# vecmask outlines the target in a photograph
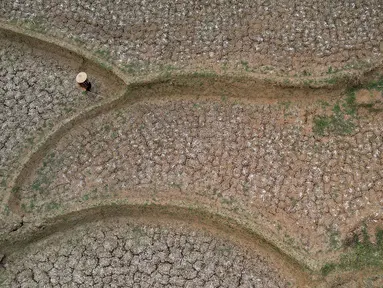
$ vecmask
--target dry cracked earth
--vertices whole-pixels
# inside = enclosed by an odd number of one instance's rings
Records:
[[[111,221],[100,221],[81,226],[65,233],[60,233],[37,244],[33,248],[22,253],[17,253],[7,260],[6,268],[12,276],[5,283],[6,287],[229,287],[290,287],[286,279],[281,278],[276,270],[269,267],[263,258],[249,251],[244,251],[231,243],[215,237],[205,232],[191,231],[181,226],[177,228],[150,225],[138,226],[123,219],[115,219]]]
[[[68,64],[63,63],[52,54],[34,47],[24,42],[12,40],[0,34],[1,39],[0,46],[0,93],[1,97],[0,116],[1,133],[0,138],[0,162],[1,190],[6,187],[9,176],[19,166],[21,158],[39,141],[43,138],[45,134],[62,121],[93,103],[102,100],[98,93],[90,97],[79,97],[77,88],[72,79],[77,69]],[[1,200],[4,193],[0,193]]]
[[[315,101],[312,105],[280,102],[273,104],[241,104],[230,100],[149,100],[121,108],[84,123],[62,139],[55,148],[49,151],[36,171],[21,189],[23,211],[30,214],[48,213],[94,199],[141,197],[147,201],[169,203],[168,196],[173,194],[192,202],[208,203],[218,210],[229,210],[248,219],[260,221],[276,234],[286,235],[286,241],[294,241],[293,245],[314,255],[328,249],[330,241],[329,234],[336,233],[340,240],[345,238],[352,227],[365,217],[382,215],[383,164],[382,151],[382,113],[371,114],[355,121],[356,128],[352,136],[317,137],[311,130],[312,119],[322,111],[321,103]]]
[[[155,70],[168,65],[178,68],[196,67],[202,63],[205,68],[209,67],[242,68],[268,74],[306,75],[313,74],[318,75],[339,70],[359,69],[365,66],[373,66],[381,54],[383,36],[383,5],[380,0],[343,1],[286,1],[206,1],[202,0],[190,1],[107,1],[99,0],[86,3],[79,1],[60,1],[54,0],[32,3],[25,1],[17,1],[3,0],[0,9],[0,17],[4,19],[76,44],[114,61],[128,72],[134,73],[150,69]]]
[[[365,74],[357,84],[328,89],[280,88],[252,79],[223,78],[206,72],[179,78],[175,71],[223,68],[294,77],[330,76],[342,70],[372,69],[380,63],[383,49],[383,7],[380,1],[303,1],[299,3],[284,1],[150,1],[114,2],[94,1],[90,4],[50,0],[41,2],[3,1],[0,5],[0,138],[0,287],[382,287],[383,230],[383,72],[381,67]],[[88,63],[87,56],[65,51],[67,42],[118,65],[126,77],[166,69],[169,78],[122,87],[114,83],[116,76],[106,64]],[[83,94],[74,83],[75,75],[83,69],[89,69],[94,90]],[[103,214],[80,221],[68,221],[101,207],[124,210],[124,216]],[[226,229],[224,233],[205,227],[215,216]],[[62,47],[40,44],[53,38],[63,42]],[[25,33],[37,33],[46,40],[34,42]],[[149,219],[148,211],[154,211],[166,220]],[[62,124],[73,120],[69,128],[53,134]],[[127,212],[138,207],[143,209],[138,216]],[[123,100],[107,104],[117,93]],[[18,25],[18,33],[7,31],[11,25]],[[92,114],[86,109],[102,107]]]

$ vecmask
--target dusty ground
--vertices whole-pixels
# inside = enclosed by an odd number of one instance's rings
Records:
[[[102,96],[105,85],[107,81],[96,74],[92,74],[92,80],[94,87],[93,93],[86,95],[82,94],[75,83],[75,76],[84,66],[84,61],[74,58],[66,58],[49,51],[41,49],[37,43],[29,43],[0,32],[0,59],[1,63],[0,70],[0,123],[1,127],[0,144],[0,166],[1,186],[0,201],[4,196],[3,190],[9,183],[9,178],[19,166],[23,157],[56,126],[85,108],[103,100],[107,95]]]
[[[0,82],[0,117],[2,128],[0,138],[0,200],[3,204],[1,223],[10,221],[12,215],[18,218],[13,229],[0,231],[1,239],[28,239],[28,231],[49,229],[43,221],[72,212],[76,213],[91,207],[109,204],[168,207],[174,206],[229,218],[265,239],[276,247],[265,249],[281,258],[289,256],[313,270],[353,249],[354,234],[363,235],[365,228],[374,245],[381,245],[379,237],[374,238],[375,229],[382,227],[383,147],[382,136],[383,82],[371,82],[372,73],[366,76],[368,84],[361,89],[316,90],[274,87],[248,78],[219,77],[215,74],[203,72],[194,75],[167,77],[156,83],[131,85],[122,100],[72,122],[74,126],[46,142],[38,152],[21,163],[52,128],[93,104],[106,99],[115,86],[96,73],[97,95],[81,95],[70,80],[83,66],[47,49],[0,34]],[[95,7],[51,3],[28,5],[21,1],[1,3],[0,17],[12,21],[20,21],[30,29],[66,39],[119,65],[128,76],[158,68],[170,72],[177,68],[222,66],[223,70],[236,67],[248,72],[256,69],[265,73],[295,76],[331,75],[346,67],[361,69],[371,66],[370,60],[380,55],[382,22],[378,15],[382,8],[380,2],[335,4],[286,3],[280,12],[272,2],[256,6],[243,3],[229,9],[226,3],[163,4],[155,8],[163,14],[153,14],[152,3],[131,3],[128,14],[122,7],[105,9]],[[0,280],[7,273],[5,285],[19,287],[76,285],[80,287],[96,286],[105,280],[107,286],[130,283],[150,286],[151,281],[167,286],[246,287],[302,287],[296,274],[289,274],[285,264],[279,266],[255,248],[232,242],[213,233],[181,227],[185,221],[174,226],[152,225],[121,219],[94,223],[87,221],[60,232],[45,233],[44,238],[15,253],[7,253],[8,246],[0,247]],[[335,272],[325,279],[313,273],[311,286],[326,287],[379,287],[382,273],[378,268],[338,277]],[[282,11],[290,11],[294,17],[280,18]],[[229,23],[240,17],[240,28]],[[275,18],[282,19],[280,27],[274,27]],[[131,31],[125,31],[124,24],[132,22]],[[180,27],[186,27],[185,36],[180,38]],[[262,22],[253,23],[254,14]],[[301,268],[303,278],[310,274]],[[105,74],[110,73],[110,67],[105,66]],[[155,25],[146,23],[149,16]]]
[[[216,238],[206,231],[191,230],[178,223],[174,226],[142,225],[138,226],[136,221],[128,221],[124,218],[117,218],[79,226],[64,233],[59,233],[12,255],[7,260],[5,266],[8,273],[8,280],[3,284],[9,287],[152,287],[288,287],[294,284],[279,276],[279,272],[254,251],[247,251],[223,239]]]
[[[325,114],[323,106],[334,106],[335,101],[324,98],[311,104],[280,100],[273,103],[243,103],[233,99],[185,100],[159,99],[157,94],[157,99],[143,100],[108,113],[84,123],[62,139],[55,148],[49,151],[34,174],[21,189],[23,213],[51,213],[90,200],[114,197],[127,199],[142,198],[143,202],[147,201],[170,202],[178,198],[190,199],[191,203],[202,201],[212,205],[211,210],[230,209],[234,214],[250,218],[268,228],[281,238],[312,256],[327,253],[332,250],[331,238],[336,236],[337,246],[344,239],[351,228],[359,222],[361,218],[381,212],[382,162],[382,138],[382,113],[371,113],[353,121],[356,126],[352,135],[341,136],[333,135],[319,136],[312,131],[314,116]],[[174,197],[169,201],[168,196],[169,192]]]
[[[8,63],[10,60],[15,65],[10,68],[5,70],[6,72],[1,79],[4,83],[8,83],[4,94],[2,94],[4,103],[3,108],[5,112],[1,116],[5,116],[13,111],[14,118],[8,117],[3,118],[5,122],[4,131],[13,136],[11,127],[17,127],[18,122],[31,130],[26,130],[25,135],[21,135],[19,141],[24,144],[25,140],[25,137],[29,136],[33,137],[33,135],[30,131],[40,130],[38,129],[41,121],[44,128],[44,121],[52,121],[54,124],[48,125],[50,129],[57,123],[61,122],[72,115],[77,111],[81,110],[97,101],[102,101],[104,97],[100,96],[97,92],[94,99],[89,97],[93,95],[82,95],[76,88],[73,82],[69,81],[71,75],[76,75],[77,69],[73,67],[68,59],[52,57],[52,63],[47,63],[47,67],[43,66],[41,67],[37,65],[45,64],[43,56],[45,52],[36,48],[32,49],[30,44],[13,38],[3,37],[2,40],[3,49],[4,63]],[[237,283],[239,287],[249,287],[254,283],[259,287],[269,287],[270,285],[274,287],[286,287],[287,281],[277,274],[283,275],[274,268],[270,268],[273,263],[258,256],[253,259],[249,259],[246,251],[240,251],[245,247],[235,247],[230,244],[229,247],[229,251],[234,249],[239,256],[234,255],[234,258],[228,258],[226,263],[237,262],[236,268],[240,269],[244,273],[240,274],[236,274],[232,277],[222,269],[227,269],[234,270],[229,267],[220,267],[217,263],[216,267],[210,268],[206,265],[213,263],[213,259],[204,259],[207,269],[217,268],[220,272],[211,271],[213,272],[206,271],[207,275],[205,281],[202,276],[203,272],[199,275],[190,276],[189,269],[187,272],[175,268],[179,272],[174,272],[173,278],[164,276],[167,280],[163,280],[165,285],[171,283],[178,283],[183,285],[184,281],[187,285],[204,285],[207,287],[213,287],[217,284],[221,286],[226,285],[231,286]],[[3,285],[7,286],[22,287],[29,287],[54,284],[64,284],[68,281],[74,285],[79,282],[85,281],[84,275],[79,275],[73,271],[72,275],[77,275],[75,278],[63,279],[61,272],[57,273],[62,276],[55,277],[54,275],[57,271],[48,267],[51,264],[47,263],[47,270],[36,268],[38,270],[31,272],[28,267],[36,266],[35,260],[32,255],[40,255],[40,257],[44,250],[48,255],[52,251],[56,251],[57,245],[57,239],[60,239],[64,236],[60,235],[53,240],[46,240],[47,242],[29,246],[28,250],[23,251],[18,254],[10,254],[6,253],[6,256],[0,253],[0,269],[1,279],[4,280],[4,275],[8,275]],[[1,159],[5,168],[9,168],[8,172],[12,172],[12,165],[15,165],[15,170],[18,168],[15,161],[7,161],[8,157],[16,155],[17,146],[12,150],[3,152]],[[48,71],[54,75],[53,82],[46,82],[44,78],[36,78],[42,81],[41,82],[37,81],[29,83],[28,80],[38,73],[45,75]],[[138,278],[137,273],[133,274],[125,270],[126,274],[123,279],[120,277],[119,281],[128,281],[129,276],[133,282],[134,281],[143,285],[145,281]],[[41,91],[45,92],[45,89],[54,89],[51,92],[47,91],[46,94],[50,97],[49,95],[54,94],[58,98],[57,100],[49,98],[53,102],[48,101],[47,103],[39,101],[44,101],[44,98],[36,92]],[[34,113],[24,113],[25,106],[25,102],[23,97],[29,97],[32,104],[31,108],[28,105],[27,109],[41,109],[41,112]],[[10,240],[12,237],[12,232],[19,230],[20,231],[34,223],[30,223],[25,219],[13,229],[9,235]],[[77,231],[72,234],[66,235],[67,239],[73,239],[74,235],[78,235],[82,230],[85,234],[88,229],[89,231],[91,224],[87,224],[83,227],[79,227]],[[12,205],[7,205],[5,210],[3,210],[2,221],[6,221],[8,218],[9,209]],[[91,281],[97,281],[96,271],[90,280],[88,276],[84,287],[91,285]],[[59,255],[51,255],[47,259],[53,263],[57,263]],[[17,77],[17,71],[24,72],[24,78],[14,81],[13,77]],[[211,249],[212,249],[212,257],[217,258],[216,254],[222,250],[219,245],[218,252],[214,250],[214,243]],[[198,284],[191,282],[188,284],[189,276],[203,282]],[[57,69],[62,69],[62,75],[56,71],[52,72],[52,67],[53,67],[56,60]],[[143,278],[158,282],[157,281],[158,279],[152,275],[147,275]],[[189,236],[185,231],[186,234],[182,234],[185,239],[193,241],[193,236]],[[55,83],[56,84],[63,83],[64,87],[56,86],[46,86],[50,83]],[[52,114],[48,114],[49,110],[43,109],[46,105],[53,108]],[[215,236],[211,235],[210,241],[222,241],[218,243],[225,243],[221,240],[217,240]],[[49,215],[49,213],[43,212],[37,216],[44,218]],[[45,283],[44,275],[49,275],[50,278],[49,283]],[[7,179],[5,176],[1,178],[4,182],[4,193],[6,187],[5,182]],[[20,101],[14,100],[14,95],[20,95]],[[31,117],[31,120],[25,119],[26,115],[31,116],[35,115],[35,118]],[[174,237],[181,236],[180,232],[175,231]],[[45,130],[41,129],[41,134],[48,133],[49,129]],[[12,122],[14,119],[16,123],[14,126],[6,124]],[[69,245],[69,243],[63,240],[62,246]],[[8,103],[10,100],[16,108],[15,109]],[[294,283],[295,279],[290,277],[291,283]],[[98,85],[97,90],[99,92],[102,86]],[[146,263],[141,263],[140,268],[144,267]],[[102,83],[95,80],[93,83],[97,84]],[[4,252],[5,247],[0,247],[2,252]],[[16,76],[10,73],[15,70]],[[24,259],[29,259],[30,262],[26,263]],[[126,231],[120,231],[120,233],[130,233]],[[182,278],[182,274],[186,274],[185,279]],[[5,232],[6,231],[1,231],[2,237]],[[34,142],[31,141],[30,145],[33,146]],[[29,88],[24,91],[24,86]],[[22,109],[17,109],[18,104]],[[22,202],[20,207],[25,207]],[[211,274],[216,276],[211,279]],[[55,110],[58,114],[57,115],[53,113]],[[57,63],[67,63],[63,65]],[[45,249],[49,245],[50,249]],[[78,249],[82,249],[79,244]],[[225,275],[229,276],[226,280]],[[82,99],[84,103],[80,104]],[[33,170],[27,172],[33,173]],[[41,205],[36,202],[37,206]],[[33,204],[28,207],[32,208]],[[181,261],[182,257],[177,260]],[[221,256],[220,260],[224,260]],[[27,263],[27,267],[23,265]],[[11,89],[11,84],[14,89]],[[107,225],[106,224],[104,229],[106,229]],[[16,67],[23,67],[19,69]],[[72,243],[74,248],[76,246]],[[59,101],[62,100],[63,104]],[[35,121],[32,119],[38,119]],[[40,140],[36,140],[37,143]],[[6,196],[3,193],[2,196]],[[212,283],[208,282],[212,280]],[[70,103],[66,105],[65,103]],[[63,110],[58,110],[60,108]]]
[[[0,18],[26,27],[76,44],[116,62],[127,72],[133,74],[142,71],[194,67],[229,69],[238,68],[242,70],[259,72],[272,75],[277,74],[293,76],[304,76],[326,74],[330,75],[339,70],[362,69],[376,64],[381,54],[383,26],[382,18],[383,8],[380,0],[346,1],[318,1],[308,0],[296,2],[292,1],[180,1],[176,2],[167,0],[155,1],[135,1],[113,2],[100,0],[87,3],[78,1],[64,2],[52,0],[31,4],[26,1],[8,1],[1,1]]]

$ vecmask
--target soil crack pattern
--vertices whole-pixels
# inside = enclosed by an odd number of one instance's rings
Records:
[[[95,118],[75,129],[50,151],[30,179],[21,188],[21,206],[24,213],[37,216],[41,213],[53,214],[72,209],[87,202],[98,201],[114,198],[130,201],[139,197],[143,202],[165,203],[176,202],[176,198],[210,204],[211,211],[228,210],[233,214],[260,223],[289,245],[319,258],[331,249],[331,240],[335,233],[338,241],[344,240],[349,230],[363,218],[381,213],[382,159],[380,152],[382,148],[382,128],[379,124],[382,120],[382,114],[369,114],[357,120],[354,134],[349,136],[338,136],[316,137],[311,130],[312,121],[323,109],[321,102],[315,102],[310,105],[291,102],[281,102],[273,104],[243,104],[226,100],[153,100],[138,102]],[[323,250],[324,242],[327,248]]]
[[[1,123],[0,150],[0,166],[1,186],[0,201],[6,197],[6,190],[12,183],[12,177],[22,165],[29,153],[42,142],[46,140],[46,136],[67,119],[73,117],[86,108],[105,101],[106,95],[102,95],[107,82],[104,77],[96,73],[92,73],[93,91],[86,95],[81,93],[74,81],[74,77],[81,67],[91,68],[82,57],[74,56],[68,56],[58,51],[55,54],[41,43],[37,41],[23,39],[11,33],[0,32],[1,41],[0,46],[0,58],[3,64],[0,69],[0,93],[1,97],[0,118]],[[116,89],[113,87],[108,91],[113,95]]]
[[[204,1],[95,1],[86,3],[50,0],[33,2],[4,0],[0,6],[0,286],[11,287],[353,287],[380,287],[383,282],[383,125],[383,19],[383,6],[380,0],[341,1]],[[79,71],[89,72],[93,92],[82,94],[73,80]]]
[[[78,91],[71,80],[77,71],[69,67],[62,67],[61,63],[43,56],[41,51],[36,53],[28,45],[3,38],[0,44],[0,54],[2,65],[0,76],[1,86],[0,91],[2,104],[0,113],[2,128],[2,133],[0,141],[0,164],[1,176],[5,178],[5,173],[15,167],[21,151],[27,143],[33,144],[39,135],[53,127],[54,123],[60,121],[76,110],[89,104],[94,100],[87,97],[79,97]]]
[[[297,3],[293,1],[180,1],[140,1],[108,2],[99,0],[86,3],[75,1],[62,3],[54,0],[35,3],[31,5],[23,1],[3,0],[0,17],[9,22],[74,43],[105,58],[112,60],[127,72],[132,74],[159,69],[184,69],[190,67],[230,69],[240,69],[248,72],[255,71],[269,75],[305,76],[316,75],[329,75],[341,71],[369,69],[379,63],[383,47],[382,43],[383,24],[382,20],[383,6],[379,0],[347,1],[321,1],[307,0]]]
[[[194,230],[183,228],[181,223],[179,226],[139,225],[131,220],[121,219],[113,219],[90,223],[76,227],[66,232],[54,235],[8,257],[6,264],[7,276],[4,283],[8,287],[191,287],[285,287],[295,284],[280,276],[278,271],[268,263],[264,257],[257,255],[255,251],[247,251],[226,240],[218,238],[205,231]]]

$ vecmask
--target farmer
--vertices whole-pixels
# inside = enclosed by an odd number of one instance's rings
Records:
[[[76,81],[79,86],[85,91],[90,91],[91,89],[91,84],[88,80],[87,78],[87,74],[84,72],[80,72],[76,77]]]

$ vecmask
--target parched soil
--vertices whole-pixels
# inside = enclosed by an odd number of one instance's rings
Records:
[[[323,135],[314,134],[316,116],[331,115],[331,111],[338,101],[342,105],[345,95],[336,100],[324,97],[313,101],[308,98],[282,98],[266,102],[256,99],[244,101],[228,98],[199,98],[183,95],[180,99],[162,99],[155,87],[131,92],[149,96],[145,99],[93,118],[74,129],[49,151],[36,170],[21,188],[21,209],[23,214],[35,217],[77,210],[76,206],[108,199],[168,204],[177,202],[181,205],[205,205],[212,213],[218,212],[261,225],[262,229],[269,231],[281,242],[316,260],[325,259],[331,256],[352,229],[364,218],[381,213],[382,164],[382,114],[378,112],[364,112],[364,107],[359,107],[359,117],[342,113],[342,122],[332,130],[324,130]],[[338,135],[346,130],[352,126],[352,134]]]
[[[257,251],[249,251],[230,242],[212,235],[208,231],[196,230],[185,227],[183,223],[164,224],[160,225],[155,223],[147,224],[124,218],[114,218],[107,220],[101,220],[76,227],[63,233],[58,233],[11,255],[6,261],[5,266],[7,273],[7,278],[4,284],[8,287],[48,287],[52,286],[67,287],[226,287],[286,287],[295,286],[294,279],[287,279],[280,276],[280,272],[262,256],[257,255]]]
[[[363,88],[309,89],[310,81],[302,89],[292,88],[289,78],[325,76],[331,85],[337,72],[350,69],[366,71],[379,64],[382,48],[382,5],[377,1],[353,3],[277,3],[272,2],[258,3],[200,2],[124,3],[120,6],[94,1],[90,4],[46,2],[30,6],[22,2],[5,1],[0,8],[0,19],[73,43],[119,66],[125,74],[114,74],[116,67],[92,63],[83,56],[39,40],[0,30],[0,88],[0,201],[3,205],[0,220],[0,284],[9,287],[96,287],[100,286],[137,287],[380,287],[382,271],[374,269],[323,277],[316,272],[326,263],[338,260],[359,243],[355,235],[372,236],[383,224],[383,125],[383,87],[381,70],[367,74]],[[284,88],[252,79],[250,74],[229,74],[230,69],[287,77]],[[74,77],[82,69],[90,73],[94,91],[84,96],[74,85]],[[219,218],[215,224],[233,228],[231,232],[238,235],[221,234],[201,224],[201,214]],[[142,209],[134,219],[127,215],[104,219],[104,207],[133,211]],[[135,83],[134,76],[160,70],[162,77],[150,80]],[[222,76],[203,70],[190,75],[185,72],[201,68],[217,70]],[[371,237],[373,245],[380,245],[383,239]],[[130,84],[122,96],[122,81]],[[172,209],[182,212],[166,219]],[[144,212],[153,212],[151,221]]]
[[[75,44],[117,63],[128,73],[133,74],[155,70],[165,70],[193,68],[239,69],[247,72],[255,71],[270,75],[302,76],[319,75],[331,75],[340,70],[362,70],[374,66],[380,61],[383,26],[382,18],[383,8],[380,0],[364,0],[356,2],[327,0],[323,1],[306,0],[297,2],[291,1],[183,1],[175,2],[170,0],[130,1],[116,2],[99,0],[85,3],[79,1],[64,3],[54,0],[46,1],[32,5],[22,1],[3,0],[0,18],[35,31],[41,32]]]
[[[354,271],[346,273],[341,277],[337,277],[337,275],[334,275],[328,285],[322,287],[341,288],[356,288],[360,287],[373,288],[378,288],[383,287],[383,273],[381,269],[368,269],[364,271]]]
[[[93,83],[93,92],[86,95],[75,85],[75,78],[77,73],[86,67],[86,61],[78,57],[66,57],[57,51],[42,49],[41,44],[35,41],[29,42],[18,38],[14,35],[0,31],[0,60],[2,64],[0,68],[0,123],[1,127],[0,144],[0,171],[1,183],[0,202],[5,196],[5,190],[8,184],[10,176],[19,168],[23,158],[30,150],[59,124],[85,108],[102,101],[108,96],[104,94],[107,82],[105,78],[93,73],[90,79]],[[113,88],[107,90],[112,93],[117,89]]]

